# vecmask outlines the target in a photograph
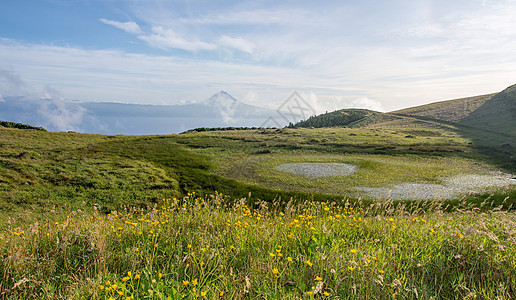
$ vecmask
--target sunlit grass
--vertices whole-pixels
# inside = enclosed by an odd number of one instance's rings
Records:
[[[396,207],[389,201],[368,206],[360,205],[305,202],[299,204],[276,202],[251,205],[244,199],[235,201],[219,193],[199,198],[193,193],[182,199],[164,199],[160,205],[148,210],[129,209],[108,214],[73,212],[65,219],[23,227],[10,227],[0,233],[0,289],[4,298],[15,299],[42,298],[143,299],[176,299],[301,298],[305,297],[330,298],[390,298],[394,296],[413,298],[447,298],[477,297],[489,299],[497,297],[510,298],[516,290],[515,214],[493,209],[481,211],[464,203],[451,213],[444,213],[440,202],[426,202]]]

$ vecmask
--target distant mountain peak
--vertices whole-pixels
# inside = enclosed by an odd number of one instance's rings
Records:
[[[225,91],[222,90],[220,91],[204,101],[202,103],[206,105],[216,105],[220,106],[220,105],[224,106],[237,104],[238,100]]]

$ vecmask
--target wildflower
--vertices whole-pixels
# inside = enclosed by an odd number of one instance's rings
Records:
[[[273,253],[269,253],[270,257],[274,258],[276,255]]]
[[[324,292],[323,295],[327,297],[330,295],[328,292]]]
[[[287,260],[290,262],[292,262],[292,257],[287,257]]]
[[[100,288],[98,289],[103,290],[104,288],[104,286],[102,285],[98,287]]]
[[[219,294],[220,298],[221,297],[224,295],[224,291],[221,291]]]
[[[161,279],[163,275],[162,274],[161,272],[159,273],[158,274],[159,279]]]
[[[308,295],[313,295],[313,291],[309,291],[305,293]]]
[[[314,266],[312,265],[314,264],[309,261],[311,260],[308,260],[304,262],[310,267]]]
[[[189,281],[188,280],[183,280],[182,282],[184,286],[185,284],[185,286],[189,284]]]
[[[121,297],[124,293],[122,291],[117,291],[117,292]]]
[[[193,281],[191,282],[193,286],[196,286],[198,284],[198,280],[197,279],[193,279],[195,280],[191,280]]]
[[[322,281],[322,278],[318,276],[315,276],[317,277],[313,280],[316,281]]]
[[[130,280],[130,277],[123,277],[122,280],[124,282]]]
[[[435,231],[432,227],[430,230],[430,234],[434,234],[435,232]]]
[[[190,245],[189,243],[187,246],[188,249],[191,249],[192,247],[191,243]]]
[[[348,269],[349,271],[353,271],[355,268],[351,266],[348,266]]]
[[[157,248],[158,246],[158,244],[155,244],[154,247]]]
[[[131,271],[127,271],[129,272],[127,273],[130,278],[132,274]]]
[[[350,252],[354,254],[358,252],[359,251],[355,249],[351,249]]]
[[[206,291],[203,291],[200,293],[201,297],[205,297],[207,293]]]
[[[136,279],[140,279],[140,275],[138,274],[136,274],[134,278],[134,279],[138,280]]]
[[[273,270],[273,274],[278,274],[279,272],[277,268],[274,268]]]
[[[380,274],[384,274],[385,273],[384,270],[380,270],[378,271]]]

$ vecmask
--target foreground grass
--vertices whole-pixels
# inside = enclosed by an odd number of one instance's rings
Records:
[[[107,299],[172,299],[309,298],[418,298],[427,299],[432,297],[442,299],[464,298],[509,299],[516,293],[516,215],[496,209],[482,210],[462,203],[451,213],[443,213],[444,208],[438,201],[394,206],[391,202],[361,205],[304,202],[300,204],[262,203],[251,206],[246,199],[235,201],[226,196],[217,194],[201,198],[190,195],[182,199],[164,199],[160,205],[148,210],[128,209],[106,215],[74,211],[65,219],[19,228],[10,227],[0,232],[0,297],[8,299],[49,298],[53,299],[76,298]]]

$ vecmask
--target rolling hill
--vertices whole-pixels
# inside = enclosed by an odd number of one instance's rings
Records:
[[[515,137],[516,135],[516,85],[513,85],[498,93],[484,95],[438,102],[420,106],[408,108],[387,113],[381,114],[369,127],[409,126],[438,126],[451,127],[461,129],[469,128],[479,131],[492,133]]]
[[[358,127],[363,126],[373,121],[377,117],[378,112],[373,111],[365,109],[343,109],[314,116],[312,116],[306,120],[303,120],[294,124],[289,125],[290,127],[299,128],[308,128],[312,127],[316,128],[331,127]]]

